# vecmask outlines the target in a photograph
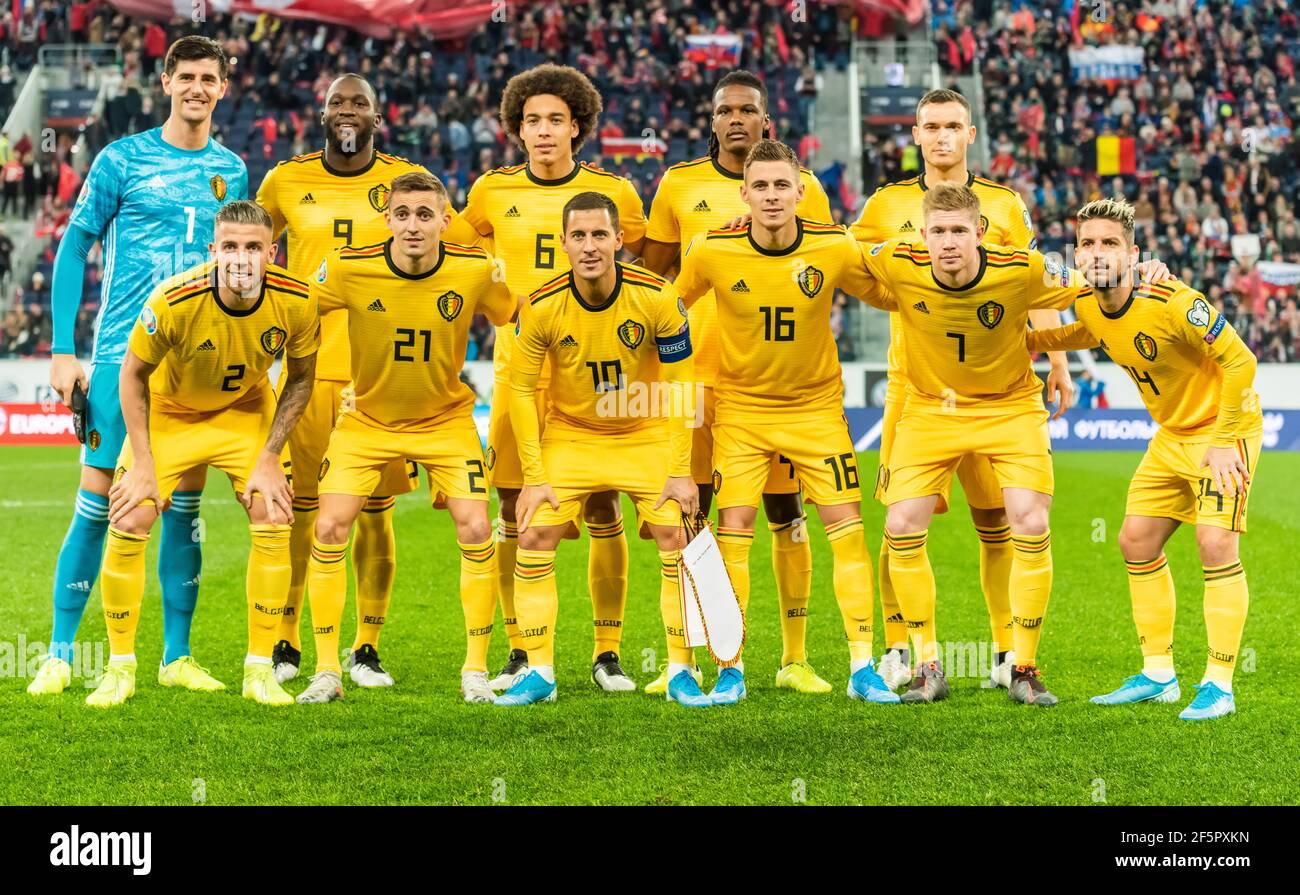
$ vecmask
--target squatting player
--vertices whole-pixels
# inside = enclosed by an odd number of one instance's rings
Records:
[[[440,239],[450,217],[448,195],[440,180],[427,172],[410,172],[393,179],[384,214],[392,236],[381,244],[332,251],[311,279],[312,291],[322,312],[346,311],[355,398],[339,416],[318,474],[320,501],[307,583],[316,648],[317,671],[297,702],[320,704],[342,696],[339,631],[347,589],[345,564],[348,534],[386,468],[406,457],[426,468],[437,505],[445,505],[455,525],[461,557],[460,589],[469,646],[462,672],[462,693],[467,702],[491,702],[486,662],[496,605],[496,559],[488,513],[488,480],[485,459],[473,417],[474,392],[460,380],[472,318],[482,312],[495,324],[505,324],[514,314],[516,303],[485,250],[446,243]]]
[[[842,226],[806,221],[795,213],[804,193],[797,157],[789,147],[771,140],[759,140],[746,157],[741,195],[753,215],[749,225],[706,232],[685,251],[677,286],[688,307],[711,289],[716,298],[720,349],[713,457],[713,488],[719,507],[718,545],[743,609],[749,598],[749,555],[757,506],[775,456],[786,456],[824,523],[834,559],[834,589],[845,627],[850,653],[849,696],[883,704],[899,701],[875,671],[872,656],[872,574],[860,513],[860,491],[856,456],[843,414],[843,384],[829,321],[835,288],[860,296],[877,288],[866,275],[858,245]],[[733,704],[746,696],[742,664],[722,669],[711,695],[714,704]],[[688,673],[669,677],[669,691],[695,683]]]
[[[562,231],[556,231],[565,203],[576,194],[590,190],[609,196],[619,209],[626,249],[634,255],[640,252],[646,226],[641,201],[630,181],[573,158],[587,139],[595,133],[603,101],[588,78],[573,68],[546,64],[516,75],[506,84],[501,101],[501,120],[506,133],[528,156],[525,164],[492,170],[473,183],[463,215],[451,224],[445,237],[452,242],[471,244],[483,237],[493,237],[495,254],[503,264],[512,294],[527,295],[569,268],[569,259],[560,246]],[[524,480],[509,410],[510,361],[515,327],[497,329],[487,456],[501,505],[498,538],[500,598],[511,651],[503,670],[490,682],[495,690],[506,689],[527,672],[525,650],[516,620],[513,571],[518,544],[515,505]],[[589,580],[594,616],[593,680],[605,690],[628,691],[636,687],[618,662],[627,583],[627,549],[617,495],[611,492],[588,497],[583,514],[590,535]],[[542,391],[548,380],[548,369],[542,369]]]
[[[307,284],[272,264],[276,249],[269,215],[252,201],[229,202],[215,217],[212,260],[163,283],[149,297],[133,328],[121,372],[120,389],[128,436],[110,495],[110,524],[102,584],[104,614],[112,653],[98,688],[86,698],[90,706],[107,707],[121,704],[135,693],[135,639],[145,583],[144,558],[150,529],[185,472],[210,465],[226,473],[248,514],[252,545],[247,569],[248,647],[243,680],[243,697],[273,706],[293,703],[273,674],[271,654],[289,586],[289,524],[292,517],[292,493],[281,462],[286,440],[309,399],[319,338],[319,318]],[[267,372],[281,350],[289,372],[277,403]]]
[[[859,241],[873,244],[892,239],[918,239],[925,191],[939,183],[966,184],[980,199],[985,244],[1027,249],[1036,247],[1031,218],[1018,192],[974,175],[967,166],[967,150],[976,137],[968,100],[956,91],[943,89],[928,91],[918,102],[912,134],[925,162],[925,171],[916,177],[879,188],[868,200],[851,231]],[[980,545],[980,581],[989,614],[995,657],[990,679],[995,686],[1009,687],[1014,656],[1011,643],[1012,621],[1008,589],[1013,550],[1001,488],[987,458],[971,453],[955,470],[963,488]],[[882,540],[879,573],[886,651],[880,665],[880,674],[892,688],[912,680],[911,657],[919,664],[937,659],[934,655],[909,656],[908,634],[890,578],[888,545]],[[905,402],[908,378],[903,347],[903,328],[896,313],[891,313],[888,357],[888,383],[880,440],[880,468],[888,468],[897,425]],[[1072,404],[1073,388],[1064,351],[1051,353],[1052,369],[1047,380],[1047,399],[1057,401],[1057,417]],[[1060,326],[1059,311],[1035,308],[1029,318],[1036,328]],[[937,513],[947,512],[948,494],[939,495]],[[934,619],[925,622],[932,636]]]
[[[118,396],[119,375],[132,325],[156,284],[206,259],[215,215],[226,201],[246,198],[247,172],[242,159],[210,138],[212,111],[226,93],[229,62],[220,44],[206,37],[188,36],[175,41],[166,54],[161,81],[172,107],[164,125],[113,141],[96,156],[58,249],[52,280],[53,354],[50,383],[69,407],[75,388],[87,389],[87,378],[74,354],[73,335],[87,255],[97,239],[103,242],[104,272],[86,411],[82,469],[74,516],[58,556],[53,591],[54,618],[49,655],[27,690],[35,695],[60,693],[70,683],[73,643],[88,598],[99,574],[108,525],[108,497],[114,468],[126,434]],[[163,523],[158,569],[162,592],[164,647],[158,683],[203,691],[222,686],[192,659],[189,641],[201,570],[201,546],[194,533],[206,471],[185,472],[162,511]]]
[[[374,149],[374,131],[382,121],[373,87],[361,76],[347,73],[329,84],[321,111],[326,143],[322,150],[285,160],[268,172],[256,196],[275,221],[276,237],[287,235],[287,267],[296,276],[308,281],[328,252],[342,245],[372,245],[390,235],[384,221],[392,179],[424,168]],[[311,401],[290,437],[291,458],[301,473],[295,483],[293,536],[291,540],[293,579],[275,650],[275,672],[281,683],[296,676],[301,662],[300,613],[319,497],[314,471],[318,469],[350,379],[348,315],[340,310],[322,314],[321,347]],[[356,633],[350,652],[349,675],[360,686],[391,686],[394,682],[379,660],[378,645],[389,605],[396,567],[396,549],[392,521],[394,495],[412,490],[419,482],[416,471],[399,457],[385,468],[357,521],[353,560],[356,577]]]
[[[549,281],[531,295],[522,312],[511,367],[511,416],[523,463],[525,486],[518,502],[520,542],[516,563],[516,609],[531,671],[495,701],[497,705],[512,706],[554,701],[558,692],[554,674],[554,645],[558,600],[554,569],[557,546],[589,494],[611,490],[628,494],[636,503],[638,516],[656,542],[660,557],[660,608],[669,643],[671,670],[678,671],[684,687],[669,686],[668,699],[703,707],[710,702],[690,673],[691,656],[684,643],[678,584],[682,513],[693,515],[698,510],[698,492],[691,478],[691,341],[685,312],[673,284],[639,267],[614,261],[622,242],[618,205],[605,194],[585,191],[568,200],[562,211],[562,248],[570,260],[570,271]],[[536,391],[543,361],[549,357],[552,373],[544,436],[537,413]]]
[[[681,250],[698,235],[750,212],[740,195],[745,157],[751,147],[769,132],[768,97],[762,81],[747,71],[737,70],[722,77],[714,88],[712,129],[707,157],[674,165],[665,172],[651,206],[643,255],[645,267],[666,277],[678,269]],[[763,491],[763,504],[772,534],[772,559],[780,613],[783,649],[775,686],[810,693],[830,692],[832,686],[815,674],[806,656],[806,626],[811,585],[812,563],[798,483],[791,465],[776,456]],[[712,498],[714,387],[718,366],[718,317],[715,298],[711,291],[696,301],[689,311],[694,355],[694,377],[704,387],[703,425],[693,429],[692,474],[699,490],[702,509],[707,513]],[[795,212],[806,221],[829,222],[831,217],[827,195],[812,172],[801,167],[799,177],[804,192]],[[647,693],[664,692],[667,682],[667,671],[645,688]]]
[[[1076,259],[1094,292],[1075,303],[1078,322],[1063,329],[1030,334],[1032,350],[1101,347],[1130,374],[1158,427],[1130,485],[1119,545],[1127,566],[1133,611],[1144,668],[1114,691],[1091,700],[1101,705],[1178,701],[1181,695],[1173,663],[1174,583],[1163,548],[1181,522],[1195,526],[1205,581],[1203,603],[1208,639],[1208,660],[1194,700],[1178,717],[1187,720],[1215,719],[1236,711],[1232,681],[1249,602],[1247,582],[1239,556],[1240,534],[1245,532],[1248,495],[1260,454],[1263,420],[1253,384],[1256,359],[1224,317],[1199,293],[1175,279],[1157,284],[1135,282],[1134,207],[1117,197],[1090,202],[1077,212]]]

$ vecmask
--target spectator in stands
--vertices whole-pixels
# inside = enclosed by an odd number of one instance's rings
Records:
[[[0,217],[16,216],[21,214],[21,200],[22,182],[24,171],[22,160],[18,158],[16,153],[11,152],[9,158],[0,169],[0,177],[3,181],[3,200],[0,204]]]
[[[7,285],[11,269],[11,261],[14,243],[1,226],[0,229],[0,295]]]
[[[30,288],[24,296],[31,306],[49,308],[51,297],[46,280],[46,275],[42,271],[38,270],[32,273]]]

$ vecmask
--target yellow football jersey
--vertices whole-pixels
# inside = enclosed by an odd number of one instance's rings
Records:
[[[178,412],[208,412],[256,402],[273,394],[267,373],[281,348],[289,357],[300,358],[318,352],[320,321],[307,284],[276,265],[266,268],[261,296],[251,308],[243,310],[228,309],[219,298],[215,262],[209,261],[161,283],[151,294],[131,332],[129,349],[144,362],[158,366],[150,380],[151,404],[158,410]]]
[[[1078,296],[1089,292],[1079,272],[1054,264],[1037,251],[981,244],[979,271],[970,283],[957,289],[943,285],[934,276],[928,251],[921,245],[891,240],[868,248],[863,244],[861,253],[870,271],[893,294],[885,305],[901,319],[909,401],[949,407],[993,403],[1041,408],[1041,382],[1033,372],[1027,350],[1026,331],[1030,308],[1067,308]]]
[[[725,170],[712,156],[672,165],[663,175],[650,209],[646,235],[648,239],[685,248],[697,236],[709,230],[719,228],[736,218],[750,213],[750,208],[739,196],[744,176]],[[694,351],[695,378],[706,385],[712,386],[716,377],[719,356],[716,300],[711,291],[699,298],[688,311]],[[804,197],[796,207],[796,213],[806,220],[829,223],[832,219],[828,198],[820,183],[809,169],[800,168],[800,181],[804,188]]]
[[[464,366],[470,325],[475,314],[482,312],[494,323],[504,323],[513,316],[516,302],[497,272],[493,259],[484,250],[441,242],[439,262],[423,275],[404,274],[391,259],[391,239],[376,245],[335,249],[322,261],[310,282],[312,293],[323,313],[342,310],[348,321],[356,416],[372,426],[398,431],[428,431],[457,416],[470,417],[475,393],[458,378]]]
[[[1110,314],[1101,307],[1095,292],[1080,298],[1075,306],[1078,323],[1033,335],[1030,345],[1037,350],[1074,350],[1101,346],[1133,379],[1153,419],[1172,436],[1185,441],[1211,441],[1218,446],[1230,446],[1237,440],[1262,434],[1262,415],[1257,394],[1253,390],[1255,358],[1224,316],[1197,291],[1176,279],[1158,283],[1145,283],[1136,288],[1119,311]]]
[[[870,244],[896,239],[922,245],[923,216],[922,203],[927,186],[923,175],[881,187],[869,197],[857,222],[850,229],[857,240]],[[1028,249],[1036,248],[1031,218],[1020,196],[1015,190],[969,174],[966,185],[972,189],[980,200],[981,222],[985,228],[983,244]],[[907,372],[904,366],[903,328],[896,313],[890,313],[890,343],[887,356],[889,374],[905,381]]]
[[[344,173],[328,168],[322,150],[283,161],[267,172],[256,199],[272,216],[276,240],[287,231],[287,257],[285,265],[293,274],[307,281],[329,252],[341,246],[371,245],[382,241],[391,235],[384,218],[390,184],[397,175],[427,170],[400,157],[376,152],[370,166],[360,171]],[[335,313],[322,316],[322,344],[317,363],[316,378],[343,382],[350,379],[347,314]]]
[[[652,384],[666,380],[683,381],[690,377],[691,338],[684,307],[672,283],[640,267],[616,262],[617,276],[614,291],[601,307],[590,307],[582,301],[570,273],[554,278],[531,295],[520,316],[510,380],[514,392],[531,396],[544,360],[549,358],[552,373],[545,424],[546,438],[564,438],[566,433],[588,438],[593,434],[620,434],[659,429],[673,442],[673,475],[690,475],[690,432],[670,432],[669,417],[662,410],[667,394],[655,391]],[[520,453],[528,483],[546,480],[539,449],[534,452],[520,432]]]
[[[838,353],[830,325],[831,305],[836,288],[860,297],[878,288],[865,271],[859,247],[843,226],[798,220],[798,235],[790,247],[781,251],[763,250],[753,241],[749,226],[707,232],[687,246],[676,286],[687,304],[712,290],[717,300],[720,357],[715,389],[720,416],[724,408],[841,413],[843,388]]]
[[[526,164],[495,169],[478,178],[470,189],[465,210],[444,235],[451,242],[469,243],[491,235],[498,260],[504,265],[507,282],[515,295],[528,295],[571,267],[561,244],[563,206],[576,194],[589,191],[605,194],[617,204],[625,242],[636,242],[644,237],[646,225],[641,200],[630,180],[581,161],[567,177],[550,180],[535,177]],[[499,382],[508,380],[511,349],[515,327],[498,327],[494,353],[494,371]]]

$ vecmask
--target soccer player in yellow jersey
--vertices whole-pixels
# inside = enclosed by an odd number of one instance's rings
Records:
[[[373,245],[390,235],[384,221],[391,181],[404,173],[425,171],[423,167],[375,150],[372,136],[381,119],[372,86],[361,76],[347,73],[330,83],[320,114],[326,140],[324,149],[284,161],[267,173],[256,198],[271,214],[277,239],[287,235],[287,267],[297,276],[308,281],[328,252],[342,245]],[[319,499],[315,477],[351,376],[346,312],[339,310],[322,315],[321,349],[311,401],[289,440],[293,462],[302,473],[295,484],[292,544],[293,580],[275,651],[275,672],[282,683],[296,676],[301,661],[300,612]],[[353,560],[356,573],[357,629],[350,656],[350,676],[360,686],[391,686],[394,681],[379,662],[378,646],[391,595],[397,557],[392,522],[393,496],[413,489],[417,483],[415,468],[399,458],[386,467],[357,522]]]
[[[1263,421],[1253,382],[1257,361],[1222,314],[1199,293],[1179,281],[1139,284],[1133,274],[1139,250],[1134,241],[1134,208],[1121,198],[1089,202],[1077,214],[1076,257],[1094,292],[1075,303],[1078,322],[1062,329],[1030,334],[1030,349],[1101,347],[1129,373],[1159,427],[1131,482],[1119,545],[1127,566],[1132,604],[1144,668],[1112,692],[1092,699],[1100,705],[1178,701],[1181,695],[1172,659],[1175,589],[1163,548],[1181,522],[1194,525],[1206,582],[1203,603],[1208,639],[1208,661],[1195,698],[1179,717],[1186,720],[1214,719],[1235,712],[1232,682],[1250,597],[1239,553],[1240,534],[1245,532],[1248,496],[1260,454]]]
[[[650,210],[644,252],[644,266],[667,277],[678,270],[681,250],[700,234],[720,227],[750,211],[740,195],[745,154],[771,127],[765,85],[749,71],[737,70],[722,77],[714,88],[712,129],[709,156],[671,166],[662,178]],[[790,464],[775,456],[763,494],[763,505],[772,534],[772,557],[781,621],[783,652],[775,686],[811,693],[829,692],[832,686],[815,674],[806,656],[806,626],[811,584],[812,562],[797,479]],[[718,365],[718,315],[714,295],[709,291],[689,309],[696,378],[704,387],[704,424],[693,430],[692,473],[699,490],[702,509],[707,513],[712,499],[714,388]],[[827,223],[832,220],[827,195],[812,172],[801,167],[798,178],[804,192],[795,212],[805,220]],[[645,691],[663,692],[668,681],[666,672]]]
[[[132,331],[120,378],[122,407],[128,433],[110,495],[110,527],[102,580],[103,605],[111,652],[105,674],[86,702],[99,708],[119,705],[135,693],[135,639],[145,583],[144,562],[149,533],[185,472],[210,465],[226,473],[248,514],[252,543],[247,572],[248,650],[244,668],[243,696],[268,705],[289,705],[294,701],[274,677],[270,658],[289,585],[289,524],[292,518],[292,493],[281,464],[285,441],[310,397],[319,333],[318,313],[305,283],[272,264],[276,250],[269,214],[251,201],[234,201],[223,206],[214,219],[213,260],[161,283],[147,300]],[[274,359],[283,350],[288,372],[278,403],[266,376]]]
[[[1077,272],[1063,268],[1034,251],[980,243],[984,232],[979,197],[966,185],[938,184],[928,189],[923,200],[924,246],[893,240],[862,249],[869,270],[892,293],[885,309],[899,312],[909,389],[888,464],[880,469],[879,491],[887,508],[886,529],[891,581],[908,625],[919,668],[903,701],[925,703],[948,696],[933,630],[935,581],[926,550],[927,527],[957,468],[971,454],[987,458],[1003,494],[1014,552],[1011,565],[1010,592],[1015,660],[1009,694],[1014,701],[1044,706],[1058,701],[1040,681],[1035,659],[1052,582],[1049,519],[1053,480],[1046,412],[1041,395],[1042,384],[1018,349],[1026,343],[1028,312],[1033,308],[1067,308],[1084,287]]]
[[[976,136],[968,100],[956,91],[938,89],[927,92],[919,101],[912,133],[925,161],[925,172],[916,177],[881,187],[869,198],[851,231],[858,240],[873,244],[896,238],[912,241],[919,238],[922,221],[922,201],[928,188],[938,183],[964,183],[979,197],[985,244],[1027,249],[1036,247],[1030,216],[1018,192],[970,173],[966,155]],[[993,686],[1009,687],[1013,658],[1011,639],[1012,624],[1008,587],[1013,550],[1001,489],[987,458],[972,453],[956,468],[980,543],[980,581],[989,614],[995,660],[990,677]],[[879,672],[892,688],[912,680],[907,630],[889,576],[888,546],[882,541],[879,569],[886,649]],[[890,343],[888,351],[888,382],[880,440],[880,468],[889,468],[895,432],[905,401],[908,378],[903,347],[903,329],[896,313],[890,315]],[[1051,353],[1052,370],[1047,380],[1048,400],[1057,402],[1057,417],[1073,403],[1073,389],[1064,352]],[[1059,312],[1053,309],[1032,309],[1029,320],[1038,328],[1060,326]],[[947,494],[939,495],[938,513],[947,512]]]
[[[320,499],[307,586],[316,645],[316,672],[298,703],[324,703],[342,696],[339,631],[347,587],[345,567],[348,533],[385,470],[394,460],[409,458],[428,470],[437,507],[445,504],[455,525],[461,556],[460,587],[469,647],[462,671],[462,693],[467,702],[490,702],[486,660],[496,602],[496,560],[488,513],[488,471],[472,413],[474,393],[458,378],[464,364],[469,327],[476,312],[501,325],[513,316],[516,305],[491,257],[485,251],[440,240],[450,216],[448,196],[441,180],[425,172],[412,172],[393,179],[385,214],[392,236],[372,246],[338,249],[326,257],[311,280],[312,292],[324,313],[342,309],[347,313],[355,400],[349,401],[334,428],[318,474]]]
[[[843,226],[802,220],[794,211],[804,194],[797,157],[785,144],[760,139],[746,157],[741,195],[753,215],[749,225],[697,236],[684,254],[677,286],[688,307],[712,289],[717,303],[720,356],[715,388],[717,398],[713,456],[713,489],[719,508],[718,544],[743,610],[750,592],[748,560],[759,499],[775,456],[786,456],[824,523],[834,558],[834,589],[848,637],[851,668],[848,693],[853,698],[879,702],[899,702],[875,671],[872,656],[872,570],[860,516],[860,490],[856,456],[843,413],[841,371],[829,321],[835,288],[860,297],[877,288],[866,274],[859,247]],[[742,664],[722,669],[711,695],[715,704],[734,704],[747,695]]]
[[[526,482],[517,504],[520,538],[515,569],[515,607],[530,668],[495,704],[513,706],[555,701],[554,644],[558,599],[554,569],[557,546],[588,495],[604,491],[625,492],[636,502],[638,517],[658,545],[661,567],[660,607],[674,666],[686,686],[681,692],[671,685],[667,697],[687,705],[710,705],[691,673],[690,652],[684,646],[677,565],[682,544],[681,516],[698,511],[698,494],[691,477],[691,344],[685,309],[671,283],[641,268],[614,261],[622,242],[619,208],[607,194],[586,191],[567,201],[562,213],[562,247],[572,268],[534,291],[522,311],[511,366],[510,409]],[[550,397],[543,436],[535,397],[541,368],[548,357],[551,365]]]
[[[491,236],[512,293],[526,296],[570,267],[568,257],[560,247],[562,209],[570,198],[587,190],[610,196],[619,210],[625,248],[634,256],[640,252],[646,227],[641,201],[630,181],[574,159],[575,154],[596,129],[602,105],[600,95],[585,75],[568,66],[542,65],[510,78],[501,97],[501,120],[506,133],[528,156],[525,164],[491,170],[473,183],[463,214],[448,228],[447,239],[460,244]],[[515,506],[524,479],[509,409],[509,377],[514,326],[497,329],[487,456],[500,503],[498,531],[500,595],[511,651],[503,670],[490,682],[495,690],[505,689],[527,671],[525,650],[516,620],[513,569],[518,540]],[[582,513],[591,537],[589,582],[594,614],[593,680],[606,691],[634,691],[635,684],[620,667],[618,655],[626,596],[627,549],[617,495],[611,492],[591,495]],[[544,391],[550,373],[543,367],[540,391]]]

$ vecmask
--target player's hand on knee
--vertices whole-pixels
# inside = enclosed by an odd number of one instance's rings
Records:
[[[280,464],[279,457],[263,452],[259,457],[254,469],[250,475],[240,501],[251,514],[253,496],[256,492],[265,501],[268,524],[292,524],[293,519],[292,504],[292,491]]]
[[[151,501],[159,513],[163,507],[152,464],[143,463],[134,466],[125,472],[121,478],[110,487],[109,496],[110,504],[109,523],[115,526],[145,501]]]
[[[88,387],[88,380],[81,365],[74,355],[62,354],[57,354],[52,357],[50,372],[50,383],[59,395],[65,406],[71,407],[72,391],[78,383],[84,392]]]
[[[518,532],[522,534],[528,528],[534,514],[543,502],[548,502],[554,511],[558,511],[560,507],[558,499],[552,487],[547,482],[537,485],[525,485],[519,495],[516,505],[516,516],[518,523]]]
[[[1206,452],[1201,464],[1201,468],[1209,468],[1210,478],[1220,493],[1228,497],[1234,496],[1244,491],[1249,482],[1249,469],[1234,448],[1210,447]]]
[[[699,512],[699,496],[698,489],[690,475],[679,477],[669,477],[662,492],[654,506],[657,510],[670,500],[675,500],[679,505],[682,513],[692,518]]]

